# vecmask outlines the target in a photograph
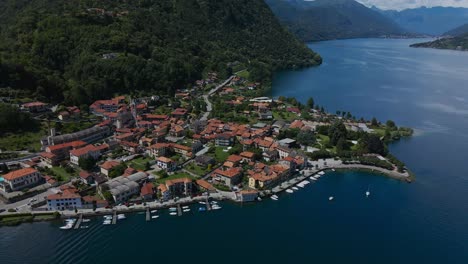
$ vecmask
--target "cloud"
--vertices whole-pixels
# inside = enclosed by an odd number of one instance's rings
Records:
[[[468,0],[356,0],[369,7],[374,5],[382,9],[389,9],[400,10],[410,8],[415,8],[423,6],[430,7],[439,6],[462,7],[468,7]]]

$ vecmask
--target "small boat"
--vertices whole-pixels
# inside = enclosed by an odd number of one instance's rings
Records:
[[[324,174],[326,173],[322,171],[318,173],[320,176],[326,175]]]
[[[258,202],[259,201],[262,201],[262,198],[261,197],[257,197]]]
[[[223,207],[217,206],[213,206],[212,209],[215,210],[219,210]]]
[[[152,214],[157,213],[157,210],[152,210],[151,212]]]
[[[335,199],[333,198],[335,197],[331,196],[329,197],[329,201],[331,201]]]
[[[88,229],[90,227],[88,226],[82,226],[79,228],[84,229]]]
[[[298,191],[299,189],[300,188],[294,187],[292,187],[293,190]]]
[[[334,172],[337,170],[333,169],[331,170]]]
[[[216,201],[212,201],[211,204],[218,204],[218,202]]]
[[[114,217],[110,215],[106,215],[105,217],[104,215],[104,219],[109,220],[110,220]]]
[[[190,212],[192,210],[190,209],[184,209],[183,212]]]
[[[67,223],[69,224],[67,224],[64,226],[60,227],[60,229],[64,230],[68,230],[73,228],[73,224]]]
[[[126,216],[124,214],[121,214],[117,215],[117,217],[118,220],[122,220],[126,219]]]
[[[177,208],[176,207],[172,207],[168,209],[170,210],[169,211],[173,212],[177,211]]]
[[[76,221],[76,219],[67,219],[66,218],[65,223],[75,223]]]
[[[103,225],[110,225],[112,223],[111,220],[105,220],[103,223]]]
[[[159,215],[157,215],[153,216],[150,218],[155,219],[159,218]]]
[[[311,176],[310,179],[314,181],[318,181],[317,180],[314,176]]]
[[[207,210],[205,207],[199,207],[198,210],[199,212],[203,212]]]
[[[206,202],[200,201],[199,204],[206,205]]]
[[[82,222],[85,223],[89,222],[92,220],[90,219],[82,219]]]
[[[182,209],[188,209],[190,207],[188,206],[183,206]]]
[[[178,214],[175,212],[171,212],[170,215],[172,216],[176,216]]]
[[[369,186],[368,188],[365,194],[366,194],[366,197],[369,197],[370,195],[370,191]]]
[[[287,189],[286,192],[289,193],[293,193],[294,191],[290,189]]]

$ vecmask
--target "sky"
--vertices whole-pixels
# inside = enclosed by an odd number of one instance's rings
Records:
[[[389,9],[400,10],[410,8],[415,8],[423,6],[429,7],[438,6],[464,7],[468,7],[468,0],[356,0],[362,3],[370,7],[370,6],[374,5],[382,9]]]

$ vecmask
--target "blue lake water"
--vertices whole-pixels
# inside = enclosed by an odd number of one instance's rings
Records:
[[[360,172],[330,173],[319,181],[294,194],[283,194],[278,201],[266,200],[260,203],[243,206],[225,203],[221,211],[202,213],[195,212],[181,217],[170,217],[167,212],[161,212],[161,218],[149,223],[144,222],[144,215],[134,215],[115,226],[104,226],[96,218],[87,230],[59,231],[60,223],[39,223],[0,228],[0,263],[121,263],[141,261],[153,263],[163,262],[180,263],[192,262],[217,263],[314,263],[468,263],[468,136],[468,53],[423,49],[412,49],[407,46],[416,40],[355,39],[315,43],[310,46],[324,57],[325,63],[321,67],[278,73],[274,80],[273,95],[295,96],[305,101],[310,95],[329,111],[346,110],[359,117],[395,120],[399,124],[418,128],[418,135],[391,146],[391,151],[406,163],[418,177],[415,183],[407,184],[381,176]],[[366,200],[364,193],[369,185],[373,194]],[[334,202],[327,201],[330,195],[336,196]]]

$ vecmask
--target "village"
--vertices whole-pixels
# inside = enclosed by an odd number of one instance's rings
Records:
[[[234,75],[221,83],[216,73],[209,73],[206,79],[198,81],[189,89],[178,90],[174,97],[152,96],[133,98],[129,96],[119,96],[94,102],[86,109],[96,122],[92,126],[70,133],[59,131],[68,123],[79,123],[82,116],[83,107],[62,107],[54,112],[59,126],[51,127],[48,136],[41,139],[42,151],[36,156],[6,164],[0,183],[0,192],[6,213],[39,211],[56,212],[108,209],[115,207],[145,205],[150,203],[173,204],[180,200],[186,202],[195,197],[214,197],[240,202],[258,201],[263,197],[288,190],[301,179],[327,169],[369,169],[400,179],[409,179],[410,174],[399,161],[383,152],[380,140],[390,133],[392,137],[404,136],[405,128],[397,128],[394,124],[360,120],[345,112],[327,113],[310,99],[305,106],[293,98],[264,98],[262,84],[250,82],[242,74]],[[33,102],[22,105],[23,110],[38,114],[51,111],[49,106],[40,102]],[[369,153],[360,153],[358,158],[354,157],[367,139]],[[377,135],[375,139],[366,135]]]

